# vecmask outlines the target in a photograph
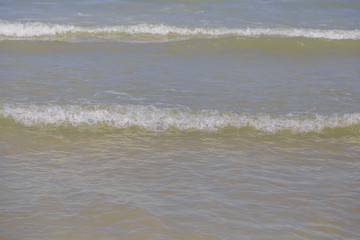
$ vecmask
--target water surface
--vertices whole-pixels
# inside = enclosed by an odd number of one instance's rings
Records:
[[[318,0],[314,1],[179,1],[0,1],[0,206],[0,239],[359,239],[360,204],[359,154],[360,150],[360,5],[357,1]]]

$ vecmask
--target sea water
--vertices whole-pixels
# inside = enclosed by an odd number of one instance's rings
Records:
[[[4,0],[0,2],[0,239],[360,239],[360,2],[351,0],[284,0],[262,1],[238,0],[106,1]]]

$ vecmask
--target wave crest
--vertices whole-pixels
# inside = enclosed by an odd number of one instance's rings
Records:
[[[222,27],[218,28],[204,27],[182,27],[160,24],[144,24],[128,25],[106,26],[84,26],[76,25],[54,24],[38,22],[16,22],[0,20],[0,35],[4,39],[10,39],[17,38],[24,39],[35,38],[39,39],[52,37],[56,37],[66,38],[66,35],[80,34],[89,34],[93,37],[99,38],[116,39],[122,34],[134,35],[147,34],[161,36],[169,36],[173,35],[191,38],[206,37],[222,37],[227,36],[250,37],[287,37],[292,38],[296,37],[329,39],[340,40],[360,40],[360,30],[340,30],[334,29],[330,30],[295,28],[230,28]]]
[[[83,125],[91,126],[96,125],[120,129],[132,127],[139,127],[151,131],[165,131],[172,127],[181,130],[215,131],[226,127],[245,128],[252,128],[261,131],[271,133],[276,133],[280,131],[288,131],[295,133],[320,132],[327,128],[344,128],[360,124],[360,113],[336,114],[327,116],[319,115],[291,115],[273,116],[269,114],[249,113],[224,113],[214,110],[202,110],[198,111],[187,109],[167,108],[165,109],[152,106],[132,105],[108,105],[104,106],[100,105],[89,106],[73,105],[29,105],[5,104],[0,107],[0,116],[3,118],[10,118],[17,122],[26,126],[44,126],[51,125],[64,127],[69,126],[77,127]]]

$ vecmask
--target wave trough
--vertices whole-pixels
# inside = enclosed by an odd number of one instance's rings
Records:
[[[89,106],[83,105],[34,105],[4,104],[0,106],[0,119],[12,119],[16,122],[27,126],[44,127],[49,125],[66,127],[71,126],[76,127],[84,125],[91,126],[101,126],[122,129],[133,127],[139,127],[151,131],[165,131],[171,128],[176,128],[182,130],[214,131],[228,127],[243,128],[250,128],[269,133],[276,133],[282,131],[289,131],[293,133],[321,132],[325,129],[342,128],[354,126],[360,124],[360,113],[336,114],[327,116],[319,115],[289,115],[273,116],[269,114],[249,113],[222,113],[215,110],[203,110],[197,111],[188,109],[168,108],[158,108],[153,106],[131,105],[93,105]]]
[[[209,37],[223,37],[227,36],[248,37],[285,37],[292,38],[296,37],[328,39],[337,40],[360,40],[360,30],[340,30],[334,29],[330,30],[295,28],[230,28],[222,27],[218,28],[204,27],[181,27],[162,24],[144,24],[128,25],[106,26],[87,26],[59,24],[54,24],[38,22],[17,22],[0,20],[0,35],[4,40],[17,38],[24,39],[34,38],[39,39],[53,37],[58,37],[64,39],[67,35],[82,34],[89,34],[93,37],[97,38],[116,39],[122,34],[133,35],[147,34],[161,36],[181,36],[190,38]]]

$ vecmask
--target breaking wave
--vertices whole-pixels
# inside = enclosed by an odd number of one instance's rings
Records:
[[[61,40],[72,39],[79,35],[87,35],[97,39],[120,39],[125,35],[129,35],[133,36],[146,34],[154,37],[158,36],[190,38],[235,36],[240,37],[283,37],[292,38],[296,37],[341,40],[360,40],[360,30],[336,30],[338,29],[329,30],[298,28],[231,28],[221,27],[217,28],[207,27],[183,27],[160,24],[145,24],[127,25],[105,26],[86,26],[76,25],[54,24],[38,22],[20,22],[0,20],[0,39],[45,39],[47,40],[52,39]]]
[[[49,126],[62,127],[99,126],[120,129],[124,129],[132,127],[138,127],[146,130],[159,132],[174,128],[181,130],[212,131],[216,131],[227,127],[231,127],[239,129],[244,128],[249,128],[268,133],[275,133],[283,131],[288,131],[292,133],[303,133],[314,132],[318,133],[326,129],[344,128],[360,125],[360,113],[336,114],[326,116],[317,114],[309,115],[287,115],[273,116],[269,114],[251,113],[224,113],[214,110],[201,110],[197,111],[189,109],[171,108],[160,108],[152,106],[132,105],[47,105],[25,104],[8,104],[0,105],[0,122],[7,119],[26,126],[35,127],[44,127]]]

